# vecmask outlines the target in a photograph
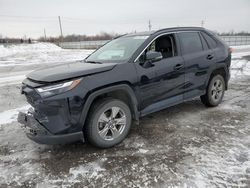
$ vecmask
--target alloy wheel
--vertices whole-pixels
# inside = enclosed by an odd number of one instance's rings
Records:
[[[102,139],[107,140],[113,140],[119,137],[123,132],[125,128],[126,124],[126,116],[124,111],[119,107],[112,107],[107,109],[100,115],[100,116],[97,123],[98,133]]]
[[[223,97],[223,93],[224,87],[222,81],[219,79],[215,79],[213,83],[212,82],[211,93],[211,97],[214,102],[216,102],[220,100],[221,100],[222,95]]]

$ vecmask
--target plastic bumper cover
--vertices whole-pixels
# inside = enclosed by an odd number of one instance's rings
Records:
[[[18,115],[18,122],[22,124],[28,138],[40,144],[46,144],[50,145],[57,144],[65,144],[74,142],[82,140],[84,142],[83,132],[82,131],[73,133],[64,134],[56,135],[52,134],[37,121],[33,116],[32,110],[30,110],[26,113],[20,112]]]

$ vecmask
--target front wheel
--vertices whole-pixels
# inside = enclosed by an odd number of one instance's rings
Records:
[[[210,81],[206,90],[206,94],[202,96],[201,95],[201,99],[202,103],[209,107],[211,107],[218,106],[221,102],[223,98],[225,90],[225,82],[224,78],[220,75],[216,75],[211,78]]]
[[[115,99],[104,99],[103,101],[99,101],[95,102],[91,108],[85,129],[84,131],[88,141],[93,145],[102,148],[106,148],[111,147],[121,142],[127,135],[130,129],[132,118],[130,109],[127,104],[122,101]]]

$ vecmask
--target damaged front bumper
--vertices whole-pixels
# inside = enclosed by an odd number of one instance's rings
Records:
[[[75,142],[80,140],[84,141],[83,133],[82,131],[73,133],[61,134],[53,134],[34,118],[33,114],[34,112],[32,108],[30,108],[27,113],[21,112],[18,115],[18,122],[23,125],[22,126],[24,129],[28,138],[40,144],[46,144],[50,145],[55,144],[65,144]]]

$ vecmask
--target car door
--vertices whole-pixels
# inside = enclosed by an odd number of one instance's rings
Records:
[[[179,51],[176,44],[175,37],[172,33],[172,35],[163,35],[158,37],[149,44],[148,48],[144,51],[139,59],[135,63],[136,71],[137,69],[139,83],[138,85],[140,96],[140,106],[141,110],[144,109],[143,113],[147,114],[161,109],[176,103],[183,101],[183,94],[184,90],[183,87],[185,80],[184,75],[184,61],[182,57],[178,55]],[[145,61],[143,57],[148,51],[157,51],[163,53],[163,58],[156,62],[152,63],[152,66],[147,67],[143,66]],[[170,43],[163,41],[164,37],[169,38]]]
[[[209,70],[213,65],[215,61],[215,57],[213,51],[209,49],[206,43],[198,31],[188,31],[186,32],[179,32],[178,35],[179,40],[180,40],[182,56],[185,62],[185,89],[184,100],[187,99],[202,95],[205,91],[206,87],[206,82],[208,78]]]

